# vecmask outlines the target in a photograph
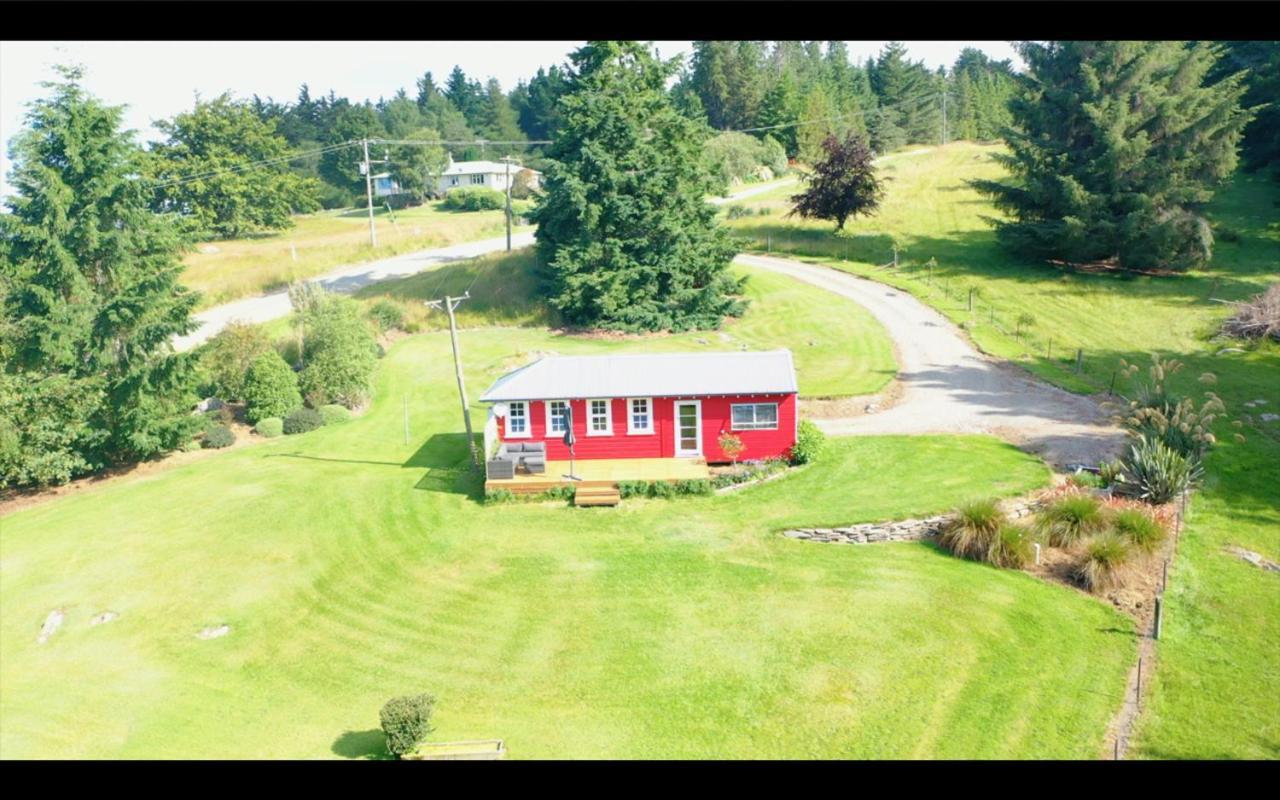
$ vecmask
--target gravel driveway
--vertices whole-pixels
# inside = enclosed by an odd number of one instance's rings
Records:
[[[1018,367],[980,354],[950,320],[905,292],[830,268],[775,257],[739,254],[738,263],[783,274],[846,297],[862,305],[885,326],[895,345],[901,392],[899,400],[890,408],[857,417],[815,420],[826,432],[838,435],[920,433],[983,433],[995,435],[1038,455],[1056,467],[1079,463],[1092,465],[1120,453],[1125,434],[1109,422],[1097,399],[1063,391],[1029,375]]]

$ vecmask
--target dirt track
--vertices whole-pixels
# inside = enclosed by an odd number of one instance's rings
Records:
[[[1076,463],[1094,465],[1119,453],[1124,441],[1123,431],[1111,425],[1097,400],[1064,391],[1034,378],[1016,366],[980,354],[950,320],[905,292],[833,269],[781,258],[743,254],[736,259],[739,263],[787,275],[853,300],[863,306],[884,325],[894,342],[899,368],[900,399],[889,408],[860,416],[814,420],[828,433],[840,435],[915,433],[985,433],[995,435],[1038,455],[1059,468]]]

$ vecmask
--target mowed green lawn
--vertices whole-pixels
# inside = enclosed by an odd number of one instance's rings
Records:
[[[1027,576],[958,560],[922,543],[845,547],[793,541],[777,535],[780,528],[928,515],[977,495],[1021,493],[1048,481],[1044,465],[1007,445],[986,437],[886,437],[833,440],[822,459],[779,480],[729,495],[671,501],[628,501],[616,509],[577,509],[561,504],[483,505],[461,433],[447,335],[435,331],[399,341],[380,365],[373,408],[350,424],[272,441],[48,503],[0,520],[0,753],[5,757],[376,757],[384,755],[376,712],[391,695],[428,690],[438,696],[436,740],[503,737],[513,758],[1095,757],[1136,647],[1131,622],[1099,601]],[[465,331],[463,349],[473,396],[524,351],[592,352],[651,346],[567,337],[539,329]],[[738,327],[778,327],[767,293]],[[53,608],[66,609],[66,623],[45,645],[34,639]],[[199,640],[196,632],[223,623],[232,627],[224,638]],[[120,618],[92,628],[88,620],[107,609]]]
[[[740,318],[728,319],[720,330],[678,334],[596,338],[555,336],[550,350],[523,344],[524,334],[515,335],[514,342],[526,352],[605,353],[641,347],[647,352],[760,350],[787,347],[793,351],[801,393],[808,397],[820,397],[871,394],[883,388],[896,373],[891,341],[881,325],[860,306],[832,294],[780,275],[734,266],[735,275],[748,278],[745,294],[749,311]],[[554,315],[537,298],[537,289],[532,273],[534,255],[530,249],[459,262],[399,280],[376,284],[359,291],[357,298],[371,303],[382,297],[401,302],[408,318],[424,328],[447,328],[447,318],[441,311],[429,312],[421,301],[469,292],[470,298],[458,307],[458,323],[462,328],[554,324]]]
[[[506,230],[503,211],[456,212],[443,209],[437,201],[390,213],[385,208],[375,209],[375,223],[379,247],[370,247],[368,214],[364,208],[327,211],[294,217],[294,226],[284,231],[239,239],[202,243],[184,258],[183,284],[200,291],[202,308],[253,295],[279,290],[295,280],[311,278],[342,266],[375,260],[417,250],[447,246],[467,241],[502,236]]]
[[[1228,544],[1248,548],[1280,562],[1280,423],[1262,421],[1261,413],[1280,413],[1280,348],[1271,342],[1254,347],[1212,337],[1230,308],[1216,300],[1243,300],[1280,280],[1280,188],[1260,176],[1240,175],[1207,210],[1218,226],[1213,262],[1204,270],[1163,277],[1067,274],[1046,265],[1024,263],[1001,250],[983,216],[1000,216],[988,202],[963,183],[967,179],[1000,177],[1003,169],[990,158],[998,148],[961,142],[895,161],[884,172],[893,179],[881,214],[849,223],[844,235],[833,235],[831,224],[786,219],[785,191],[745,205],[769,208],[772,213],[728,222],[739,234],[771,247],[906,289],[965,326],[981,349],[1018,362],[1041,377],[1075,391],[1106,392],[1123,361],[1147,366],[1152,352],[1187,364],[1171,385],[1196,397],[1210,387],[1224,399],[1233,417],[1243,420],[1244,444],[1233,440],[1236,429],[1223,422],[1217,429],[1220,445],[1207,462],[1208,475],[1170,573],[1171,586],[1152,697],[1140,722],[1136,754],[1147,757],[1280,758],[1280,594],[1274,577],[1222,551]],[[890,260],[894,238],[905,249],[900,270],[876,268]],[[1029,335],[1013,335],[1018,315],[1034,316]],[[1205,386],[1196,381],[1206,371],[1217,375],[1217,385]],[[1077,349],[1084,350],[1081,374],[1074,372]],[[968,288],[977,289],[974,311],[968,308]],[[1117,379],[1117,392],[1130,391],[1134,385]],[[1251,411],[1244,402],[1267,401]],[[929,258],[938,262],[930,277]]]

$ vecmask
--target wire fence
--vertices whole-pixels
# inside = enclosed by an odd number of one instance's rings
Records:
[[[945,266],[935,257],[906,259],[904,248],[878,240],[872,246],[854,239],[833,238],[827,230],[794,228],[776,234],[735,231],[734,238],[740,250],[760,253],[836,260],[850,264],[871,264],[869,277],[885,281],[926,299],[934,307],[951,317],[961,316],[959,325],[967,331],[975,332],[983,328],[996,332],[1015,347],[1014,360],[1050,370],[1070,388],[1104,393],[1115,398],[1125,387],[1127,376],[1115,357],[1091,352],[1086,345],[1056,331],[1046,331],[1039,318],[1025,310],[1002,307],[965,273]]]

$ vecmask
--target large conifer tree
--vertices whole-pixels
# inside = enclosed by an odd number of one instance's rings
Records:
[[[674,62],[662,63],[639,42],[593,41],[573,53],[567,92],[560,101],[562,123],[546,169],[545,194],[533,214],[550,300],[570,324],[630,331],[680,330],[717,327],[725,315],[739,314],[743,304],[735,297],[741,286],[727,271],[735,249],[714,219],[714,208],[704,201],[711,184],[700,159],[707,129],[677,112],[666,93],[665,84],[676,68]]]
[[[973,186],[994,198],[996,205],[1013,219],[996,225],[1000,240],[1020,255],[1078,263],[1111,262],[1123,269],[1186,268],[1204,263],[1211,255],[1212,233],[1199,211],[1213,196],[1213,190],[1234,172],[1241,131],[1251,115],[1239,105],[1245,89],[1238,74],[1208,86],[1205,77],[1218,59],[1218,47],[1207,43],[1128,41],[1026,43],[1019,47],[1028,68],[1019,93],[1010,103],[1015,128],[1006,135],[1012,152],[1000,158],[1013,175],[1009,181],[976,181]]]
[[[177,283],[181,270],[178,225],[150,210],[150,190],[139,177],[142,153],[128,133],[120,130],[122,108],[105,106],[82,90],[78,68],[59,68],[64,80],[50,85],[52,96],[31,104],[26,129],[13,140],[11,182],[18,193],[7,201],[12,213],[0,215],[0,297],[7,326],[0,386],[0,437],[12,446],[0,449],[1,482],[44,483],[63,481],[103,464],[145,458],[175,447],[192,433],[190,364],[186,356],[173,354],[169,340],[192,329],[189,314],[197,298]]]

